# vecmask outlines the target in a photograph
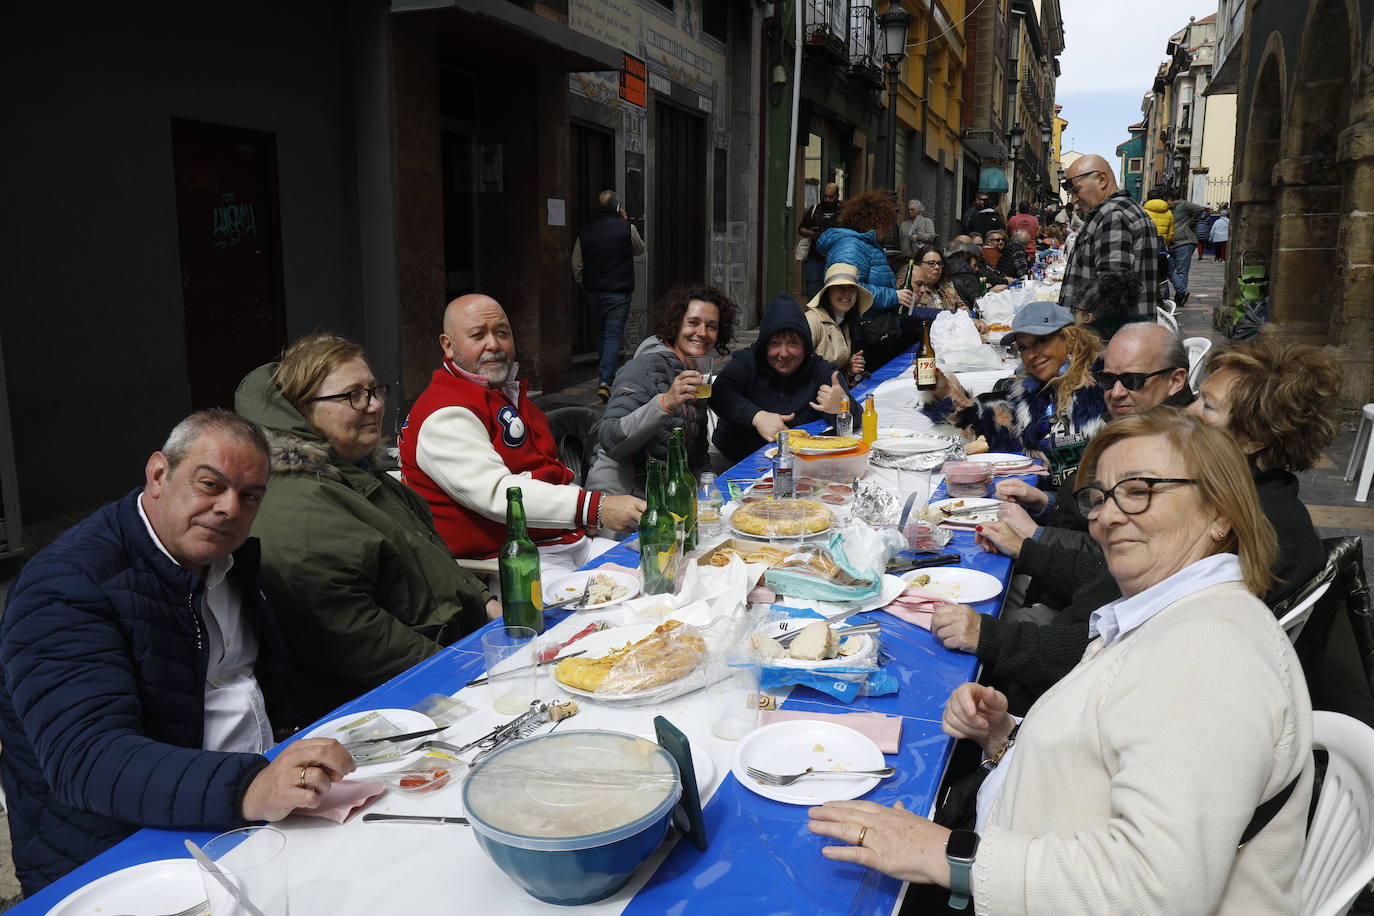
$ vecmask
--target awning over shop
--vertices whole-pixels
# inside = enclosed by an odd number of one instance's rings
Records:
[[[499,51],[510,59],[525,57],[565,72],[610,71],[622,69],[624,60],[622,51],[596,39],[532,12],[506,0],[391,0],[390,9],[393,14],[430,13],[450,12],[463,19],[463,34],[473,47]]]
[[[1010,190],[1005,173],[1000,169],[993,167],[985,167],[981,169],[979,180],[979,192],[1002,193]]]

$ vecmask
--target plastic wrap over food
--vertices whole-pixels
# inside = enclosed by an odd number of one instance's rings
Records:
[[[845,541],[845,533],[836,532],[831,538],[829,547],[813,544],[800,544],[765,574],[765,583],[770,590],[785,595],[827,601],[863,601],[879,591],[880,568],[866,569],[849,561],[850,556],[873,557],[872,545],[858,545],[858,551],[851,550]],[[866,526],[856,523],[845,529],[878,543],[877,536]]]
[[[847,626],[831,627],[825,618],[807,610],[776,605],[763,623],[750,637],[750,643],[761,659],[760,686],[765,689],[793,685],[808,686],[848,703],[864,695],[882,695],[897,690],[896,679],[881,667],[880,633],[875,632],[846,635]],[[784,647],[775,636],[799,631]],[[852,617],[861,624],[867,621]]]

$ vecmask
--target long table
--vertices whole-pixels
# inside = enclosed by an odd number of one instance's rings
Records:
[[[711,843],[704,853],[687,843],[665,844],[628,887],[606,901],[579,908],[596,913],[660,916],[664,914],[805,913],[890,914],[899,898],[902,883],[871,871],[824,858],[819,849],[828,842],[805,831],[806,809],[765,799],[742,786],[728,772],[735,744],[710,736],[699,691],[652,707],[610,708],[591,702],[564,727],[605,728],[652,736],[652,716],[662,714],[682,728],[698,751],[709,755],[716,772],[704,810]],[[314,818],[292,817],[278,824],[287,832],[293,916],[428,912],[538,913],[552,910],[519,890],[481,854],[468,828],[362,824],[360,817],[340,826]],[[904,718],[899,752],[886,760],[898,772],[864,797],[887,805],[901,800],[909,810],[929,811],[953,746],[939,725],[946,696],[959,684],[975,677],[979,665],[973,656],[946,650],[929,632],[879,611],[873,614],[883,627],[882,643],[901,682],[896,695],[861,698],[849,705],[806,687],[793,688],[781,708],[827,712],[870,710]],[[409,707],[432,693],[453,694],[483,670],[479,631],[336,711],[330,717],[379,708]],[[133,864],[185,856],[182,839],[209,840],[209,832],[141,830],[11,910],[23,916],[43,913],[81,886]],[[908,404],[910,355],[896,358],[853,392],[858,406],[866,393],[880,389],[880,425],[920,425],[925,422]],[[400,813],[460,813],[461,789],[452,786],[428,798],[383,797],[372,810]],[[961,554],[961,566],[986,572],[1007,583],[1011,562],[974,546],[971,533],[956,532],[947,550]],[[453,728],[454,740],[469,740],[499,722],[485,696],[469,700],[480,710]],[[721,483],[758,478],[762,449],[722,475]],[[607,552],[593,563],[638,566],[638,555],[627,542]],[[1001,596],[973,606],[982,613],[1000,613]]]

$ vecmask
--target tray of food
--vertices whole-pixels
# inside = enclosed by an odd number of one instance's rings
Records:
[[[773,499],[743,504],[731,515],[731,528],[738,534],[758,538],[803,538],[826,533],[833,523],[832,513],[825,503],[812,499]]]
[[[788,433],[788,442],[794,452],[803,455],[826,455],[859,447],[862,440],[855,437],[833,435],[827,436],[815,435],[799,430],[794,430]]]
[[[554,679],[564,689],[573,694],[594,699],[614,701],[638,701],[685,692],[704,684],[704,674],[701,670],[707,646],[695,628],[673,619],[660,624],[646,623],[608,629],[589,635],[576,643],[585,654],[560,661],[554,668]]]

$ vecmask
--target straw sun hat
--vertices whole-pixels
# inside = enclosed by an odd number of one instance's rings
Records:
[[[813,299],[807,304],[807,308],[818,308],[824,306],[826,291],[831,287],[844,285],[856,287],[858,293],[856,307],[858,315],[862,315],[873,305],[873,294],[858,283],[858,269],[851,264],[837,263],[827,268],[825,275],[825,284]]]

